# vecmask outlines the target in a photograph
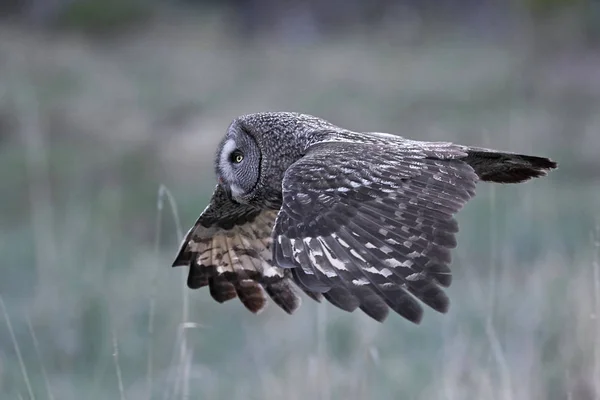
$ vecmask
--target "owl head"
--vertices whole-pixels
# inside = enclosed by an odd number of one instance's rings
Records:
[[[240,120],[236,119],[230,125],[225,136],[219,144],[215,161],[215,172],[219,183],[233,200],[242,203],[247,203],[248,197],[251,196],[259,182],[260,174],[260,167],[262,154],[254,136],[250,131],[251,127],[245,126]]]
[[[303,156],[311,141],[318,138],[318,133],[325,127],[332,128],[330,124],[323,120],[310,115],[287,112],[265,112],[239,116],[232,121],[225,136],[219,144],[215,161],[215,169],[217,180],[232,200],[244,204],[252,204],[262,207],[277,207],[281,201],[281,183],[286,170],[294,162]]]

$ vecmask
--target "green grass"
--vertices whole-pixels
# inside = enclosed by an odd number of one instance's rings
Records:
[[[591,239],[600,222],[600,191],[589,166],[600,137],[580,135],[583,130],[599,131],[600,92],[582,76],[571,82],[555,67],[562,54],[537,59],[523,43],[436,37],[419,45],[394,48],[367,40],[338,39],[293,50],[276,40],[241,48],[230,42],[217,23],[205,28],[185,20],[176,27],[164,22],[109,46],[66,35],[49,36],[43,43],[37,34],[4,27],[0,33],[0,54],[21,54],[0,67],[0,105],[16,117],[15,129],[0,145],[1,208],[0,251],[4,260],[0,291],[6,310],[0,326],[0,397],[29,398],[27,380],[36,399],[181,398],[188,390],[191,398],[278,399],[282,398],[531,399],[593,398],[600,395],[600,356],[598,314],[600,310],[599,245]],[[292,318],[272,304],[258,317],[247,312],[237,300],[217,305],[205,290],[182,290],[186,269],[169,267],[182,232],[195,221],[214,188],[212,152],[231,118],[242,113],[269,109],[289,109],[317,114],[349,128],[395,132],[415,139],[445,140],[554,157],[562,168],[544,179],[517,186],[481,185],[475,198],[459,215],[460,231],[453,264],[454,282],[448,292],[453,303],[447,316],[428,310],[420,327],[393,316],[381,325],[359,313],[347,314],[327,304],[317,305],[308,298]],[[169,202],[157,211],[157,195],[162,184],[169,188],[178,208],[179,230]],[[169,117],[188,104],[198,104],[195,116],[169,124]],[[15,346],[7,322],[14,330]]]

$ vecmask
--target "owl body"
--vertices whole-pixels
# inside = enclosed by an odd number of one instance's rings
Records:
[[[442,289],[450,284],[450,250],[456,246],[455,234],[459,230],[454,215],[474,195],[477,181],[516,183],[547,174],[557,164],[546,158],[508,153],[441,142],[416,141],[385,133],[371,132],[361,133],[342,128],[318,117],[290,112],[245,114],[233,120],[217,149],[215,171],[219,181],[209,205],[186,235],[173,266],[189,265],[188,286],[194,288],[209,286],[212,297],[221,303],[237,296],[250,311],[259,312],[267,303],[267,296],[290,314],[300,305],[299,288],[317,302],[324,298],[341,310],[352,311],[358,308],[374,319],[384,321],[390,309],[416,324],[422,319],[421,302],[440,312],[447,312],[449,300]]]

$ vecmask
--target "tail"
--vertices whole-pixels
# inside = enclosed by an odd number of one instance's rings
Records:
[[[532,178],[544,176],[551,170],[557,168],[557,163],[548,158],[525,155],[498,152],[493,150],[478,148],[468,148],[466,157],[461,159],[471,166],[482,181],[501,183],[518,183],[526,181]]]

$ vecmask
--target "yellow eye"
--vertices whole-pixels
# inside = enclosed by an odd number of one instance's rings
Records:
[[[244,157],[243,155],[238,153],[239,154],[234,154],[233,159],[234,163],[238,164],[242,162]]]

